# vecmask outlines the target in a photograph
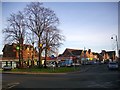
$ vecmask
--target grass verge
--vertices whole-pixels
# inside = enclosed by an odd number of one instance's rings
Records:
[[[0,74],[2,71],[2,69],[0,69]]]
[[[36,73],[65,73],[65,72],[74,72],[74,71],[79,71],[80,69],[79,67],[58,67],[53,69],[53,68],[26,68],[26,69],[13,69],[10,71],[9,72],[33,72],[34,73],[36,72]],[[6,72],[6,71],[3,71],[3,72]],[[8,72],[8,71],[7,72]]]

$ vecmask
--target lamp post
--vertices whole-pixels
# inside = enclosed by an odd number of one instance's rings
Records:
[[[116,49],[117,52],[116,55],[119,59],[119,54],[118,43],[117,35],[113,34],[115,36],[116,46],[117,51]],[[112,39],[114,39],[113,35],[111,38]]]
[[[21,63],[20,56],[20,45],[16,47],[16,48],[18,52],[19,64],[19,69],[21,67]]]

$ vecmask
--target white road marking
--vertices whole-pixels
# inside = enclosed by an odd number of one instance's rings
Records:
[[[19,84],[21,83],[18,82],[16,83],[12,83],[8,84],[8,87],[9,89],[14,87]]]

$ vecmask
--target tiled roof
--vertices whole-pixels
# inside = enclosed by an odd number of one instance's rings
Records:
[[[71,54],[76,55],[81,55],[82,51],[83,50],[75,50],[71,52],[73,53]]]
[[[115,55],[115,51],[107,51],[106,53],[109,55]]]
[[[82,50],[75,49],[71,49],[67,48],[63,53],[61,56],[76,56],[81,54],[82,52]]]

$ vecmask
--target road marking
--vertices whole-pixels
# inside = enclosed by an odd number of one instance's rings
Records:
[[[19,84],[21,83],[18,82],[16,83],[12,83],[8,84],[8,87],[9,89],[14,87]]]

